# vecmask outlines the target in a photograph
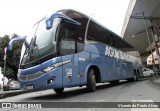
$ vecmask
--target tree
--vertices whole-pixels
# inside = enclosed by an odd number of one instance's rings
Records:
[[[6,68],[5,73],[4,70],[4,59],[3,61],[4,53],[4,48],[7,47],[10,39],[8,35],[3,36],[0,40],[0,56],[1,54],[0,59],[0,67],[2,67],[2,72],[5,76],[9,78],[14,79],[16,80],[17,78],[18,67],[19,65],[20,55],[22,44],[23,43],[19,41],[15,42],[15,45],[14,43],[13,47],[12,51],[9,51],[7,50],[6,66]],[[11,38],[15,38],[19,36],[17,34],[13,34],[11,37]]]
[[[9,41],[10,40],[9,35],[4,35],[4,36],[0,38],[0,67],[3,67],[4,63],[4,59],[3,61],[4,55],[4,48],[8,46],[7,45]]]

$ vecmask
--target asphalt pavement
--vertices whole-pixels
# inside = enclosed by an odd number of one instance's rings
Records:
[[[135,104],[142,102],[142,104],[146,105],[145,101],[146,102],[149,102],[154,105],[154,103],[159,104],[157,105],[160,106],[159,100],[160,101],[159,95],[160,87],[160,76],[155,76],[157,77],[152,77],[144,78],[137,82],[133,82],[121,81],[120,83],[116,84],[105,83],[103,84],[97,84],[97,89],[96,91],[91,93],[87,91],[85,86],[83,87],[65,88],[65,92],[61,94],[57,94],[51,89],[41,91],[27,92],[22,92],[18,90],[6,91],[4,97],[5,98],[0,99],[0,102],[4,103],[4,104],[9,102],[11,104],[12,108],[13,109],[7,108],[9,109],[5,108],[0,109],[2,111],[21,111],[23,109],[20,107],[16,107],[17,104],[23,105],[23,103],[29,104],[29,105],[33,103],[40,104],[41,104],[42,108],[46,108],[44,109],[37,109],[39,111],[43,110],[48,111],[52,110],[57,111],[76,111],[74,110],[83,111],[135,111],[160,111],[159,107],[155,108],[118,108],[111,106],[113,108],[109,108],[107,105],[110,103],[113,105],[123,104],[126,105],[135,102]],[[29,107],[27,105],[27,108],[23,110],[23,111],[29,111],[27,110],[36,111],[36,109],[26,109]],[[82,104],[85,107],[81,107]],[[46,106],[44,105],[49,105],[51,106]],[[103,105],[102,107],[98,105]],[[124,103],[127,102],[126,104]],[[72,108],[75,107],[77,108]]]
[[[35,92],[33,91],[29,91],[19,90],[15,90],[3,91],[1,88],[0,93],[0,99],[8,97],[16,96],[22,94],[31,92]],[[160,85],[160,75],[154,77],[152,77],[151,80],[154,84]]]

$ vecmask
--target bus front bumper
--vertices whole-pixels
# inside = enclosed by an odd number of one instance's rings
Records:
[[[60,67],[59,67],[55,69],[54,69],[51,71],[46,73],[44,72],[39,71],[39,72],[32,74],[24,75],[20,75],[19,74],[18,79],[21,85],[21,89],[24,90],[38,90],[51,89],[62,88],[63,84],[62,86],[62,72]]]

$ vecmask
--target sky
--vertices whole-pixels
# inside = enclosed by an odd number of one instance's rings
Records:
[[[4,34],[11,35],[15,33],[21,36],[26,36],[31,27],[39,20],[46,15],[61,9],[73,9],[83,13],[89,16],[91,15],[91,17],[104,26],[108,28],[120,36],[125,16],[128,6],[130,0],[0,0],[0,37],[4,36]]]

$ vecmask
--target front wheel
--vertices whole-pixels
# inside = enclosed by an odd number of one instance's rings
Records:
[[[96,82],[95,71],[92,69],[90,69],[87,76],[87,87],[88,91],[93,92],[96,90]]]
[[[54,89],[55,92],[59,94],[62,93],[63,93],[64,89],[65,88],[60,88],[58,89]]]

